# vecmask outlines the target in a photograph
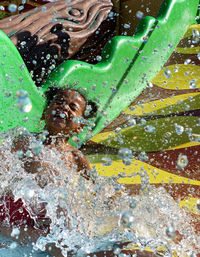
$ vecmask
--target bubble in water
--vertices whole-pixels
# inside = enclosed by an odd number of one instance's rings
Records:
[[[27,91],[23,90],[20,90],[16,92],[17,104],[18,107],[21,112],[30,112],[32,108],[32,104],[28,96],[28,95]]]
[[[181,135],[184,131],[184,127],[180,125],[176,124],[175,125],[175,130],[178,135]]]
[[[113,163],[112,162],[111,158],[107,157],[103,157],[101,160],[101,163],[105,166],[109,166]]]
[[[16,12],[17,8],[17,5],[13,4],[10,4],[8,7],[8,11],[11,12]]]
[[[119,149],[118,153],[118,157],[121,159],[125,159],[126,158],[131,159],[133,157],[132,152],[130,149],[126,148],[123,148]]]
[[[137,11],[136,16],[138,19],[142,19],[144,15],[145,14],[141,11]]]
[[[173,227],[172,226],[168,226],[170,227],[167,227],[166,231],[166,235],[170,238],[173,239],[175,236],[175,232]]]
[[[171,75],[171,71],[166,68],[164,71],[164,74],[167,79],[169,79],[170,78],[172,74]]]
[[[189,83],[189,87],[192,89],[195,89],[197,85],[197,80],[196,79],[192,79]]]
[[[20,230],[16,227],[14,227],[11,233],[11,237],[18,237],[20,233]]]
[[[132,211],[126,211],[122,213],[121,216],[120,220],[120,224],[128,228],[130,228],[134,221],[134,212]]]
[[[179,155],[176,163],[176,167],[179,169],[183,169],[182,170],[188,165],[188,159],[186,155],[180,154]]]
[[[156,130],[154,126],[150,125],[148,125],[144,127],[144,130],[149,133],[152,133],[156,131],[154,130]]]

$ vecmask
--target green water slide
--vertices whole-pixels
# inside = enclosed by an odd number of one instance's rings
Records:
[[[37,90],[18,52],[10,40],[1,32],[1,76],[0,108],[1,112],[1,120],[0,129],[3,131],[18,126],[25,126],[31,131],[39,131],[43,128],[39,121],[45,104],[44,94],[48,88],[52,86],[61,87],[71,87],[80,91],[87,99],[95,102],[99,108],[96,117],[90,120],[89,124],[79,136],[80,144],[88,140],[93,136],[101,131],[105,127],[138,96],[141,92],[163,66],[173,51],[190,24],[197,22],[199,0],[164,0],[159,12],[157,18],[147,17],[141,20],[134,37],[116,36],[106,46],[102,54],[102,60],[98,64],[93,65],[78,61],[67,61],[61,64],[49,77],[39,92]],[[32,109],[28,112],[24,113],[19,110],[19,100],[15,95],[19,95],[18,90],[25,90],[30,98],[32,105]],[[75,143],[71,139],[71,145]]]

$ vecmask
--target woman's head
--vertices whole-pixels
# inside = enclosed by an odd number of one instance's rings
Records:
[[[87,118],[92,116],[96,110],[96,105],[91,102],[87,102],[85,98],[77,91],[72,89],[67,89],[51,88],[47,93],[47,106],[44,112],[43,118],[46,124],[46,128],[50,134],[56,134],[60,133],[71,136],[74,133],[80,133],[80,132],[84,125],[82,123],[80,118]],[[88,114],[88,109],[91,109],[88,116],[86,116],[86,111]],[[87,108],[89,104],[90,108]]]

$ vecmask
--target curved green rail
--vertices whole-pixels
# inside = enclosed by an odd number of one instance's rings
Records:
[[[0,84],[1,88],[0,93],[0,130],[3,131],[18,126],[23,126],[27,128],[31,131],[41,131],[42,127],[40,123],[40,118],[44,108],[45,100],[42,96],[50,86],[56,86],[63,87],[68,86],[78,90],[87,97],[87,99],[96,102],[99,108],[97,115],[84,130],[79,136],[80,144],[86,141],[99,132],[106,126],[138,96],[145,87],[147,82],[151,81],[167,60],[190,24],[195,22],[198,8],[199,0],[187,1],[189,0],[164,0],[157,18],[145,17],[138,26],[135,37],[126,37],[122,36],[114,37],[106,46],[103,52],[102,61],[95,65],[91,65],[80,61],[67,61],[60,65],[51,75],[43,86],[42,90],[39,92],[31,78],[20,55],[15,47],[6,35],[0,31],[0,42],[1,46],[0,51],[1,63]],[[19,100],[16,95],[18,90],[25,90],[27,93],[32,103],[32,110],[25,113],[19,110]]]
[[[162,5],[157,18],[145,17],[138,26],[135,37],[125,37],[121,36],[115,37],[107,44],[103,52],[102,61],[96,65],[92,65],[78,61],[68,61],[61,64],[55,72],[53,72],[42,88],[44,93],[50,86],[64,87],[68,86],[78,90],[89,99],[97,103],[99,107],[97,115],[95,119],[95,127],[88,129],[88,127],[78,136],[81,143],[88,140],[103,129],[107,125],[138,96],[145,87],[148,81],[151,81],[156,74],[162,67],[173,51],[188,27],[191,23],[195,23],[199,0],[187,1],[189,0],[165,0]]]
[[[32,79],[16,47],[7,36],[0,30],[0,131],[5,131],[13,128],[19,126],[23,126],[31,131],[35,132],[41,130],[42,126],[40,126],[39,121],[43,111],[44,107],[44,99],[39,92]],[[23,99],[23,95],[21,98],[19,91],[24,90],[28,93],[28,98]],[[30,99],[32,106],[31,112],[30,109],[30,104],[26,101]],[[24,108],[27,112],[20,111]]]

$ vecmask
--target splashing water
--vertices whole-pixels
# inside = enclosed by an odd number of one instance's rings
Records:
[[[38,250],[45,251],[46,244],[53,243],[61,250],[63,256],[68,256],[69,252],[73,252],[74,256],[87,256],[89,253],[112,249],[117,252],[116,245],[125,242],[132,242],[142,250],[148,247],[155,253],[159,252],[160,247],[165,247],[165,254],[162,256],[172,256],[172,252],[175,251],[182,256],[187,252],[191,254],[197,245],[197,238],[190,223],[190,219],[185,212],[162,187],[155,189],[148,184],[148,177],[140,177],[143,184],[139,195],[129,195],[125,187],[117,182],[118,178],[124,176],[121,172],[119,176],[105,177],[98,176],[95,170],[91,171],[91,181],[85,179],[72,169],[67,169],[60,153],[55,149],[50,149],[39,142],[44,137],[40,135],[39,139],[23,129],[20,128],[1,134],[0,154],[1,152],[0,175],[1,184],[0,186],[0,195],[12,193],[17,201],[21,198],[24,205],[29,214],[34,221],[34,231],[41,231],[41,219],[38,218],[43,210],[48,225],[48,231],[45,235],[41,233],[33,243],[33,250],[37,252]],[[39,160],[48,164],[48,170],[44,177],[39,171],[33,174],[25,172],[20,156],[19,152],[13,153],[11,150],[14,138],[22,133],[29,137],[33,150],[29,150],[29,156],[36,155]],[[18,228],[12,227],[10,238],[19,236],[20,232]],[[178,244],[173,241],[177,230],[182,235],[182,239]],[[9,247],[14,250],[17,246],[17,243],[12,242]],[[34,153],[36,144],[40,146],[40,151]],[[10,216],[7,214],[8,225]],[[29,228],[25,226],[28,234]]]

